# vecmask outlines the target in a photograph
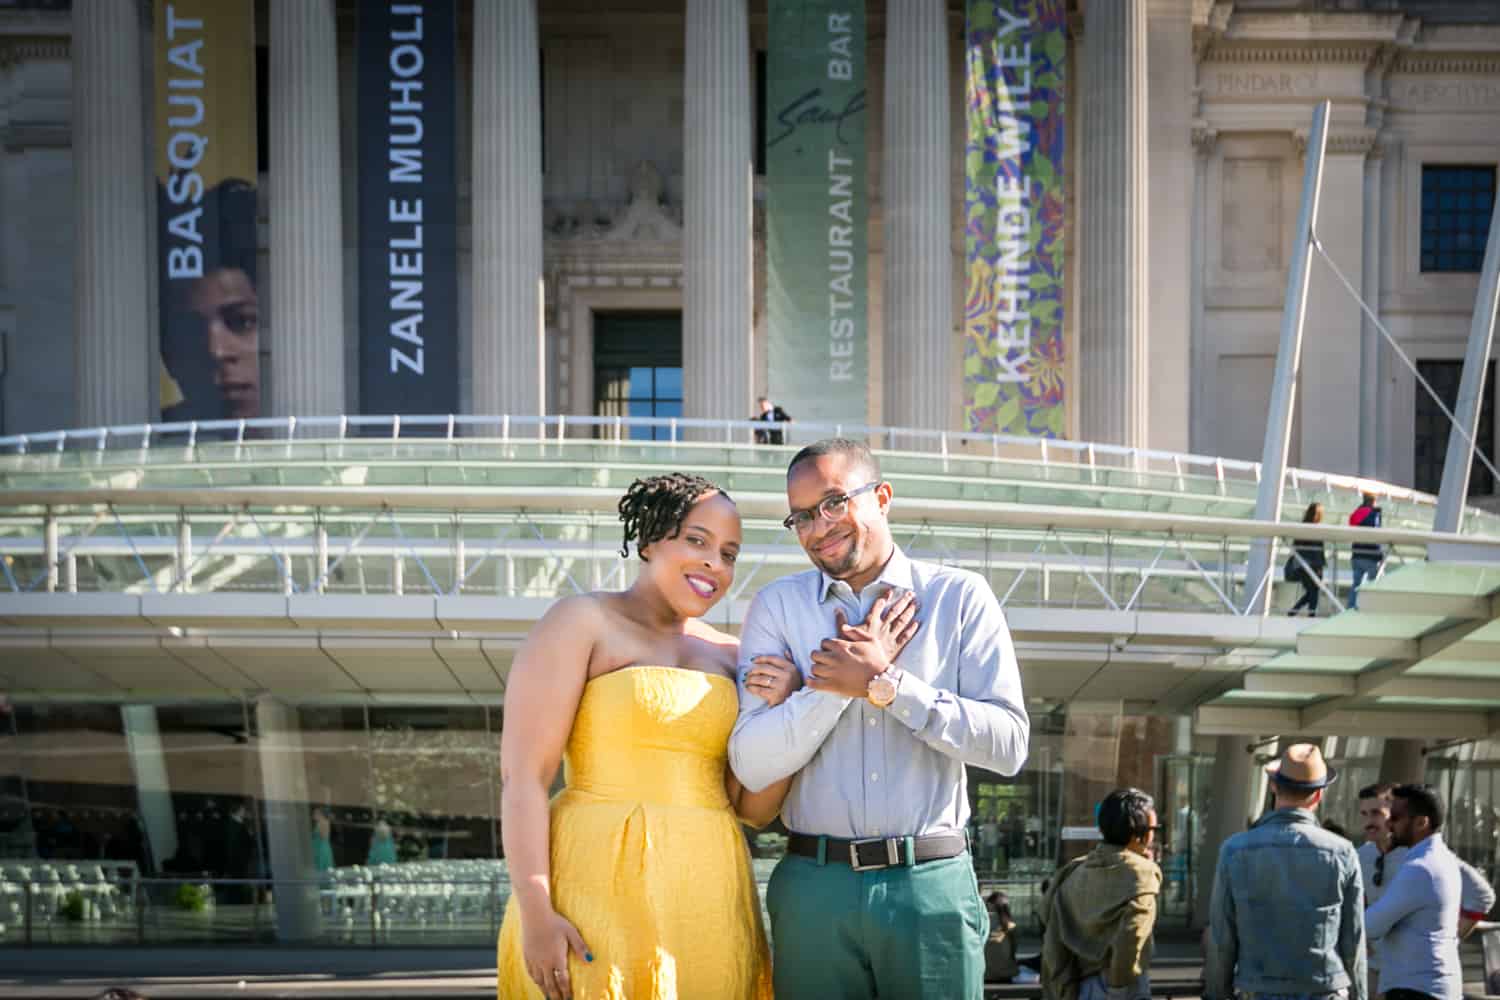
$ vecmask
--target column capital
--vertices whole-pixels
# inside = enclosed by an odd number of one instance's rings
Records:
[[[1193,123],[1191,129],[1191,139],[1196,155],[1203,158],[1207,158],[1213,154],[1219,135],[1219,130],[1211,126],[1206,121],[1200,120]]]

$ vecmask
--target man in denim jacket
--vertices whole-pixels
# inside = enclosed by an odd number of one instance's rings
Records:
[[[1317,745],[1303,743],[1290,745],[1266,770],[1275,788],[1275,808],[1247,830],[1228,839],[1220,852],[1212,898],[1203,995],[1208,1000],[1229,1000],[1237,994],[1267,1000],[1274,998],[1339,998],[1366,1000],[1367,982],[1362,878],[1355,848],[1346,838],[1322,829],[1315,814],[1325,789],[1338,775],[1328,768]]]

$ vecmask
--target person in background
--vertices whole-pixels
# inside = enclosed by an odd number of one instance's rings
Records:
[[[1307,607],[1309,617],[1317,617],[1321,582],[1326,564],[1326,555],[1323,542],[1315,540],[1297,540],[1294,546],[1295,557],[1288,568],[1297,570],[1296,580],[1302,584],[1303,594],[1287,613],[1295,617],[1300,609]],[[1322,522],[1324,514],[1322,503],[1313,502],[1309,504],[1302,519],[1303,524],[1317,524]]]
[[[1363,894],[1358,857],[1351,842],[1321,828],[1315,815],[1326,788],[1338,778],[1314,743],[1294,743],[1265,769],[1275,789],[1274,809],[1224,843],[1219,855],[1212,895],[1203,995],[1208,1000],[1228,1000],[1248,994],[1274,994],[1281,999],[1347,996],[1347,1000],[1366,1000],[1367,982]]]
[[[396,864],[398,860],[398,854],[391,827],[385,820],[380,820],[375,824],[374,831],[367,856],[367,864],[372,866],[379,864]]]
[[[1050,1000],[1134,1000],[1150,997],[1149,967],[1162,875],[1152,856],[1160,826],[1152,797],[1135,787],[1113,790],[1098,807],[1097,820],[1103,839],[1090,853],[1065,865],[1055,876],[1042,902],[1045,925],[1042,954],[1042,993]]]
[[[1016,950],[1016,923],[1012,915],[1008,895],[1002,891],[995,891],[985,899],[990,919],[990,933],[985,946],[985,983],[1011,983],[1019,971]]]
[[[1393,843],[1389,824],[1394,783],[1385,782],[1370,785],[1360,789],[1358,806],[1360,819],[1365,838],[1358,851],[1367,906],[1380,900],[1407,855],[1408,848]],[[1460,906],[1458,924],[1458,939],[1466,938],[1477,922],[1486,918],[1496,901],[1495,891],[1481,873],[1462,859],[1457,857],[1460,877]],[[1377,984],[1381,955],[1380,945],[1372,942],[1370,958],[1370,996],[1378,996]]]
[[[1358,542],[1353,544],[1351,561],[1352,581],[1350,592],[1349,609],[1357,609],[1358,589],[1367,577],[1372,579],[1378,576],[1384,556],[1383,546],[1379,543]],[[1367,491],[1362,494],[1362,504],[1352,512],[1348,520],[1349,526],[1379,528],[1382,524],[1382,511],[1375,503],[1375,496]]]
[[[334,857],[331,842],[331,820],[327,811],[320,807],[314,810],[314,821],[311,839],[314,868],[319,872],[330,871],[334,866]]]
[[[1408,848],[1407,854],[1382,896],[1366,913],[1366,927],[1381,954],[1380,988],[1385,1000],[1459,1000],[1463,994],[1463,978],[1458,951],[1458,925],[1461,897],[1461,882],[1457,859],[1447,847],[1441,834],[1444,816],[1443,803],[1430,785],[1404,784],[1392,790],[1389,825],[1393,846]]]
[[[758,397],[757,405],[759,412],[750,419],[773,424],[789,422],[793,419],[782,407],[774,404],[766,396]],[[782,445],[785,440],[785,428],[778,426],[769,426],[763,429],[755,429],[754,434],[756,443],[761,444]]]

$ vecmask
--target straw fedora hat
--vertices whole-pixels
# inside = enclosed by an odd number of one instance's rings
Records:
[[[1320,789],[1332,784],[1337,780],[1338,772],[1327,765],[1318,746],[1310,743],[1297,743],[1289,746],[1283,751],[1280,757],[1266,766],[1265,770],[1270,779],[1280,785],[1294,790],[1309,791]]]

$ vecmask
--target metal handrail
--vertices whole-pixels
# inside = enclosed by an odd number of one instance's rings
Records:
[[[576,415],[349,415],[314,417],[280,417],[140,424],[60,430],[0,437],[0,454],[24,455],[47,449],[57,452],[89,448],[100,451],[188,445],[221,440],[244,444],[281,440],[375,441],[363,432],[384,429],[389,440],[473,440],[491,437],[501,441],[542,440],[566,441],[570,427],[609,430],[618,441],[627,429],[666,430],[666,445],[722,445],[765,448],[751,443],[752,433],[778,427],[824,435],[861,437],[885,451],[899,452],[898,444],[929,455],[920,445],[934,445],[943,458],[981,457],[965,450],[972,444],[989,445],[992,457],[1000,457],[1001,448],[1034,452],[1042,465],[1145,469],[1151,463],[1160,463],[1164,474],[1184,475],[1184,467],[1201,468],[1204,475],[1223,481],[1226,472],[1244,473],[1247,480],[1259,482],[1261,463],[1190,453],[1067,440],[850,423],[804,422],[774,423],[750,420]],[[1365,491],[1418,504],[1436,504],[1434,495],[1354,476],[1288,468],[1285,486],[1321,485],[1325,491]],[[687,441],[682,435],[689,431],[714,432],[713,437]]]

